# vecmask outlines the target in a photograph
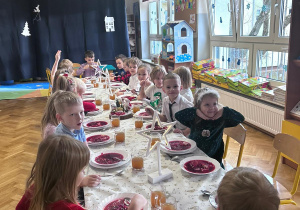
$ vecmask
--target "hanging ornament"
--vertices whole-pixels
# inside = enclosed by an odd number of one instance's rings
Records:
[[[238,59],[237,64],[238,65],[240,65],[240,59]]]
[[[227,62],[228,60],[228,64],[230,62],[230,58],[228,58]]]
[[[249,2],[246,6],[246,7],[249,11],[250,7],[250,3]]]
[[[37,5],[33,12],[37,14],[36,15],[34,19],[33,18],[33,22],[36,21],[40,21],[41,19],[39,6],[41,5]]]
[[[222,23],[222,17],[220,17],[220,23]]]
[[[224,56],[222,56],[222,61],[224,61]]]
[[[25,25],[23,31],[21,34],[25,36],[31,36],[28,25],[28,23],[26,20]]]
[[[263,5],[262,8],[263,13],[264,12],[268,12],[269,11],[269,7],[267,5]]]
[[[215,4],[212,4],[212,9],[215,9]]]

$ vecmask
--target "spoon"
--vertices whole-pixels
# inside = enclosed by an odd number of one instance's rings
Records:
[[[210,196],[211,194],[211,192],[207,190],[201,190],[201,191],[203,194],[204,195]]]
[[[123,159],[121,159],[117,157],[113,157],[113,159],[121,161],[126,161]]]
[[[127,206],[129,206],[131,202],[131,198],[127,197],[125,197],[124,200],[124,204]]]

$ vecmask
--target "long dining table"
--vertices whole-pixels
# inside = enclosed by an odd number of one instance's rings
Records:
[[[187,157],[194,156],[205,156],[207,155],[198,148],[191,153],[180,155],[176,161],[171,160],[172,156],[161,152],[161,167],[170,169],[173,173],[173,177],[152,185],[148,180],[148,174],[158,171],[158,156],[157,152],[152,152],[146,158],[148,139],[142,136],[137,133],[138,129],[135,128],[135,122],[133,117],[125,120],[120,120],[120,127],[125,129],[125,142],[121,143],[116,142],[112,142],[108,144],[97,146],[90,146],[91,158],[100,153],[107,150],[124,150],[130,155],[139,152],[143,154],[144,164],[143,170],[138,171],[133,169],[130,161],[123,165],[118,167],[109,169],[97,168],[90,164],[86,170],[86,175],[94,174],[98,174],[102,176],[100,185],[96,187],[84,187],[85,207],[90,210],[95,209],[101,209],[100,207],[107,198],[112,197],[117,194],[124,193],[138,193],[144,196],[148,201],[148,209],[151,209],[151,190],[160,189],[164,190],[167,196],[171,196],[176,199],[177,210],[198,210],[214,209],[209,200],[209,196],[204,196],[200,190],[207,190],[212,192],[216,190],[220,182],[225,174],[225,170],[221,168],[217,171],[213,173],[205,175],[196,175],[188,173],[182,170],[179,161]],[[101,106],[97,106],[100,110],[99,114],[92,116],[86,116],[85,121],[101,120],[105,120],[109,121],[110,110],[104,111]],[[104,89],[101,83],[98,88],[92,88],[87,90],[103,100],[109,99],[108,89]],[[183,135],[170,132],[167,137],[170,139],[186,139]],[[114,135],[117,128],[108,127],[104,132]],[[87,136],[96,131],[85,130]],[[144,125],[152,122],[152,120],[145,121]],[[112,176],[106,176],[106,174],[112,174]]]

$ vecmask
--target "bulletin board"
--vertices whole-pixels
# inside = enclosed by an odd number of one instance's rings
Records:
[[[175,0],[175,20],[184,20],[192,27],[195,32],[196,30],[196,15],[197,11],[196,6],[196,1],[198,0]]]

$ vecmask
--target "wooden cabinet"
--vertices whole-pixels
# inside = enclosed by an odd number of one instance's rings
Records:
[[[282,124],[282,132],[294,136],[300,140],[300,116],[295,115],[290,112],[300,100],[300,67],[299,63],[300,61],[296,59],[300,57],[300,29],[299,25],[300,21],[300,5],[298,0],[293,0],[292,5],[291,21],[290,30],[289,48],[288,67],[287,73],[286,92],[286,102],[285,109],[284,120]],[[293,164],[288,164],[292,162],[284,159],[284,163],[286,163],[291,166],[296,166]]]

